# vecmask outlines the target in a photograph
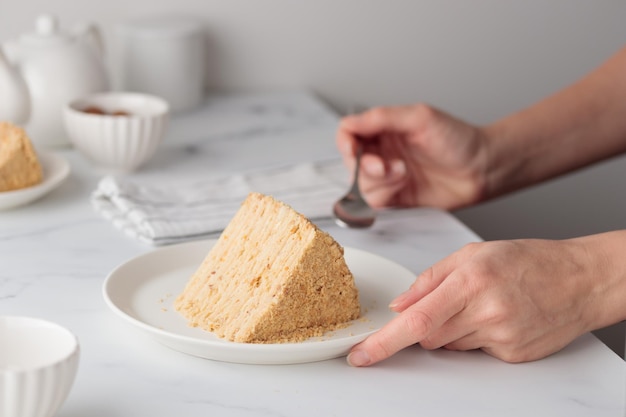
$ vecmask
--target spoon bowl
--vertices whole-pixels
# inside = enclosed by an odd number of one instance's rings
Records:
[[[361,142],[357,142],[356,159],[353,183],[348,193],[336,202],[333,207],[333,213],[337,224],[342,227],[355,228],[366,228],[372,226],[376,217],[376,211],[370,207],[363,197],[360,191],[358,179],[359,179],[360,163],[363,150]]]

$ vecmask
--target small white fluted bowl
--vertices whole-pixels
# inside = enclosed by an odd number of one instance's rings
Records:
[[[155,153],[164,136],[169,117],[169,106],[166,101],[158,97],[146,94],[125,92],[107,92],[80,98],[67,104],[64,110],[65,125],[70,140],[75,147],[90,160],[106,170],[124,172],[134,171],[147,162]],[[101,110],[104,114],[98,114],[86,111],[93,108]],[[114,115],[121,111],[125,115]]]
[[[0,417],[52,417],[65,401],[72,387],[79,364],[79,346],[77,338],[67,329],[57,324],[41,319],[16,316],[0,316],[0,400]]]

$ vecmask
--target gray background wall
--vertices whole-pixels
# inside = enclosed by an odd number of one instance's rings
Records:
[[[626,43],[626,2],[619,0],[588,1],[584,0],[473,0],[326,0],[306,1],[272,0],[131,0],[82,1],[78,0],[27,0],[16,2],[0,0],[0,40],[9,39],[32,27],[35,16],[43,12],[56,13],[65,25],[91,19],[101,26],[112,58],[116,52],[115,25],[127,18],[164,13],[194,16],[206,25],[209,55],[207,85],[211,90],[244,90],[309,89],[340,111],[353,105],[366,106],[426,101],[474,123],[487,123],[523,107],[567,85],[595,67]],[[485,239],[533,237],[558,239],[626,227],[626,157],[620,157],[568,176],[455,214]],[[618,352],[624,352],[624,328],[621,324],[596,333]]]

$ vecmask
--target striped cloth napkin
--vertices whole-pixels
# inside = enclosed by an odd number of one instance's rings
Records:
[[[312,220],[328,218],[332,215],[332,204],[347,191],[347,172],[341,161],[337,159],[268,169],[260,171],[220,177],[179,179],[165,183],[141,183],[132,180],[107,176],[101,179],[91,197],[94,209],[128,235],[154,245],[162,245],[203,238],[222,231],[234,215],[249,192],[255,191],[270,195],[288,204]]]

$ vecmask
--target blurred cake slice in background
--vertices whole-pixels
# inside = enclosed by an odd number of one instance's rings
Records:
[[[32,144],[26,133],[22,128],[7,122],[0,122],[0,192],[16,190],[32,186],[41,183],[43,178],[42,169]]]

